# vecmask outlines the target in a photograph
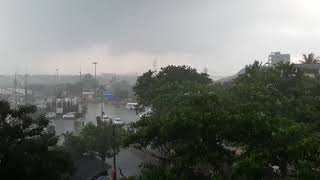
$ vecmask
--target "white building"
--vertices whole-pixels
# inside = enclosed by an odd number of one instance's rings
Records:
[[[290,54],[282,54],[279,52],[272,52],[269,56],[268,62],[270,63],[268,64],[274,65],[280,63],[290,63]]]

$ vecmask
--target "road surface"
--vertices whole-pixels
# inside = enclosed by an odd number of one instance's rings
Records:
[[[152,161],[149,156],[139,151],[132,148],[122,149],[119,153],[116,158],[117,168],[121,168],[124,175],[127,176],[131,176],[139,174],[140,168],[141,163],[146,162]],[[118,107],[111,105],[107,105],[103,105],[103,109],[106,115],[110,117],[116,117],[121,118],[122,122],[128,123],[137,121],[139,118],[134,111],[129,110],[124,107]],[[74,132],[75,130],[74,124],[74,120],[70,120],[56,119],[57,120],[52,120],[56,130],[56,134],[59,135],[66,132]],[[84,119],[85,124],[91,122],[96,124],[96,116],[101,116],[101,104],[95,103],[88,104],[88,109]],[[113,165],[113,158],[105,160],[108,164]]]

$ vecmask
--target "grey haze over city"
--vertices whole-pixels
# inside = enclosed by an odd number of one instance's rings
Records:
[[[292,61],[297,61],[303,53],[313,52],[319,55],[320,49],[318,43],[320,39],[320,13],[319,9],[320,1],[314,0],[223,0],[122,0],[30,0],[26,1],[10,0],[0,0],[0,56],[2,65],[0,69],[1,74],[25,73],[25,70],[32,74],[54,74],[57,67],[60,74],[78,74],[80,67],[84,73],[93,73],[93,61],[98,61],[97,73],[107,72],[128,73],[141,73],[153,67],[153,62],[156,58],[158,66],[162,66],[170,64],[185,64],[195,67],[201,70],[207,66],[210,74],[221,76],[231,75],[237,72],[245,65],[257,60],[266,61],[270,52],[277,51],[292,54]]]

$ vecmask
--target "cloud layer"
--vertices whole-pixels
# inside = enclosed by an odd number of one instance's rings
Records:
[[[250,63],[255,59],[264,60],[271,51],[281,51],[292,54],[296,58],[303,53],[314,52],[320,54],[320,49],[317,43],[320,38],[320,22],[316,20],[320,15],[317,8],[320,4],[317,0],[244,0],[240,1],[228,0],[224,1],[212,0],[164,0],[160,1],[152,0],[121,1],[115,0],[89,0],[31,0],[27,1],[9,0],[0,0],[0,62],[5,65],[0,66],[0,74],[9,74],[15,71],[24,71],[26,68],[33,73],[53,73],[57,67],[63,74],[76,74],[81,66],[84,71],[92,72],[92,60],[100,59],[98,72],[141,72],[152,67],[153,60],[157,59],[159,66],[170,64],[187,64],[202,69],[207,66],[213,74],[222,75],[228,75],[234,73],[246,64]]]

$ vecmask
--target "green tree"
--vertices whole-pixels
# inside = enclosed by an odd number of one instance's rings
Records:
[[[79,135],[75,135],[71,133],[65,134],[65,140],[64,145],[67,151],[72,155],[75,160],[81,158],[84,153],[90,154],[95,156],[98,155],[102,159],[109,158],[113,156],[113,147],[115,147],[117,154],[119,151],[125,134],[124,130],[120,127],[115,127],[115,138],[113,135],[113,126],[105,124],[104,126],[96,126],[90,122],[82,129]]]
[[[138,131],[129,137],[128,143],[138,145],[142,148],[151,147],[158,151],[164,166],[171,167],[179,179],[190,173],[200,172],[205,175],[211,172],[229,179],[232,174],[235,179],[242,177],[246,179],[281,178],[294,178],[298,179],[315,178],[319,176],[319,140],[320,85],[317,80],[304,76],[303,73],[290,64],[279,64],[274,67],[267,67],[257,61],[246,67],[245,73],[226,85],[217,84],[212,86],[210,81],[201,81],[196,78],[185,78],[160,71],[157,75],[150,71],[140,76],[134,89],[140,106],[152,106],[152,111],[148,116],[144,116],[133,125]]]
[[[22,106],[15,110],[10,109],[9,104],[3,101],[0,101],[0,173],[2,179],[32,179],[36,180],[41,179],[54,180],[59,179],[63,180],[70,179],[73,171],[73,165],[70,155],[61,147],[57,146],[58,138],[52,134],[48,134],[45,130],[49,122],[42,116],[39,117],[35,115],[37,109],[33,106]]]
[[[275,67],[264,67],[256,61],[253,65],[247,66],[246,73],[235,80],[234,85],[231,89],[232,93],[232,99],[238,102],[237,111],[230,112],[235,116],[233,129],[234,137],[228,136],[229,140],[238,147],[240,147],[243,153],[239,157],[237,163],[237,175],[243,175],[248,178],[280,177],[285,178],[298,176],[301,167],[301,162],[308,162],[309,167],[305,166],[304,171],[308,168],[309,176],[315,177],[319,176],[318,168],[319,156],[317,152],[319,151],[319,145],[318,134],[315,130],[319,123],[319,86],[319,82],[314,79],[307,77],[292,65],[286,64],[280,64]],[[271,167],[278,167],[280,171],[274,172]]]
[[[319,58],[315,56],[315,54],[313,53],[309,53],[311,54],[303,54],[303,60],[300,60],[301,63],[306,64],[315,64],[320,62]]]
[[[166,165],[174,165],[173,169],[177,175],[178,179],[184,177],[198,168],[212,166],[212,170],[223,171],[217,167],[219,163],[226,162],[231,153],[228,149],[224,148],[223,142],[219,134],[220,125],[224,119],[214,118],[218,114],[226,117],[225,110],[221,109],[223,100],[211,91],[211,86],[212,80],[208,78],[208,75],[197,73],[196,70],[185,66],[169,66],[156,73],[149,71],[138,78],[134,91],[137,95],[138,101],[142,106],[152,106],[152,114],[142,117],[138,122],[132,125],[139,130],[129,138],[128,142],[138,144],[143,148],[150,146],[158,151],[163,158]]]
[[[160,69],[159,73],[153,72],[150,70],[148,71],[138,78],[133,90],[138,102],[141,107],[154,106],[157,96],[165,93],[158,94],[160,90],[161,92],[163,87],[170,91],[175,89],[170,87],[170,83],[177,83],[177,84],[186,82],[199,84],[200,85],[207,85],[212,84],[212,80],[210,79],[208,74],[204,73],[198,73],[197,70],[188,66],[173,66],[171,65]],[[183,91],[186,92],[188,91]]]

